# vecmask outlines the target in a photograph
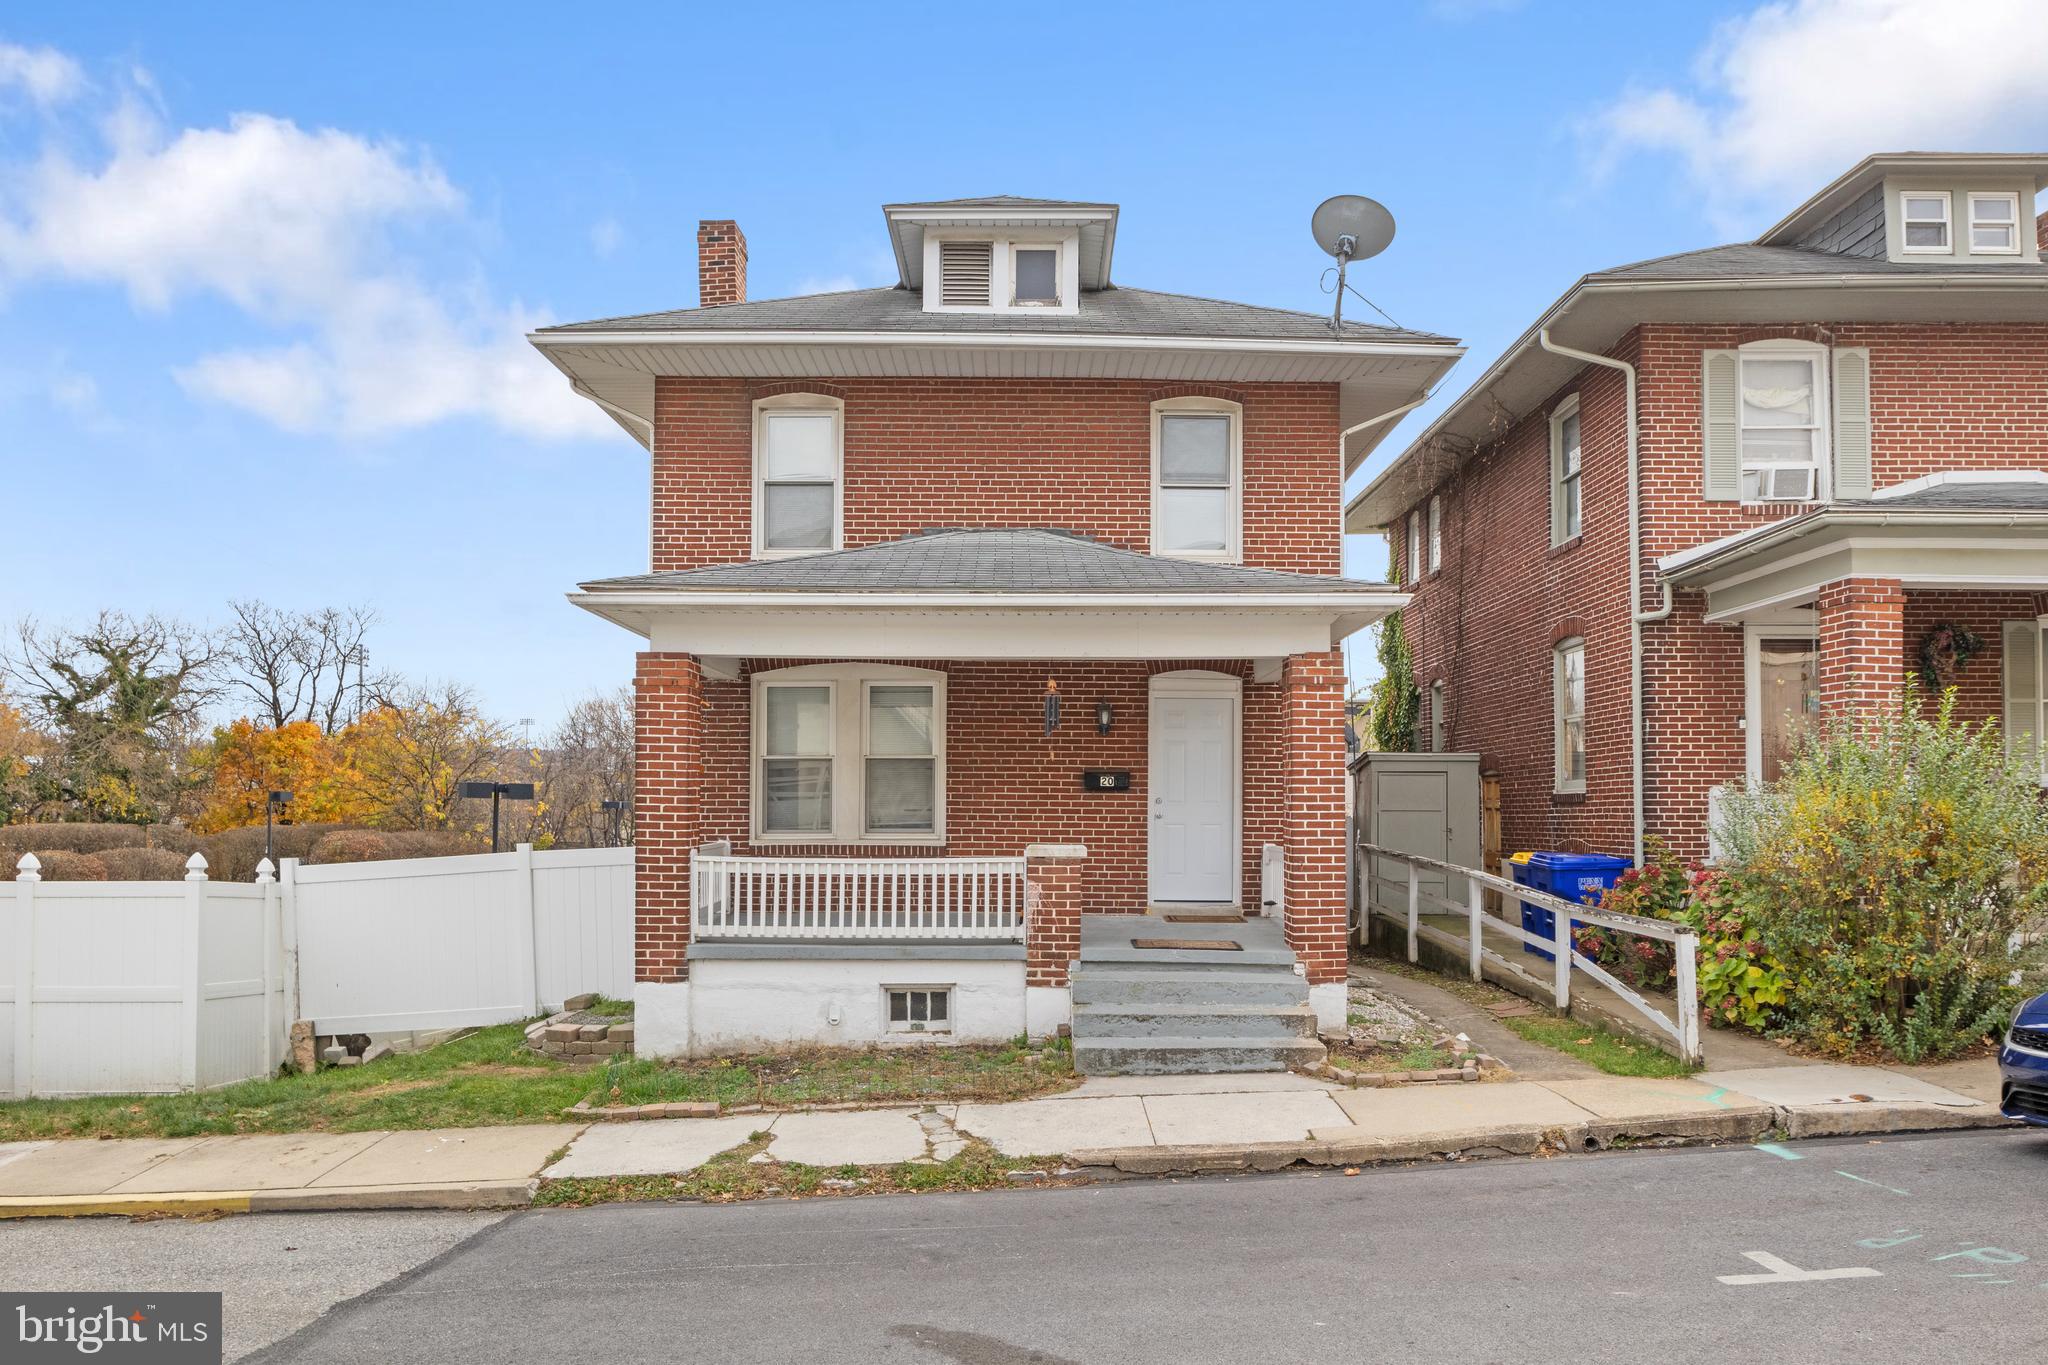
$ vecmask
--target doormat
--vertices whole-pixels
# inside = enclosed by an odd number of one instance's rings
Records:
[[[1234,913],[1173,913],[1160,916],[1167,923],[1244,923],[1243,915]]]
[[[1138,938],[1132,940],[1132,946],[1139,949],[1160,950],[1234,951],[1241,951],[1241,945],[1231,940],[1215,940]]]

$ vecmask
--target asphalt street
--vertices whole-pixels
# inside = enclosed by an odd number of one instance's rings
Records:
[[[1423,1166],[1379,1171],[1123,1183],[1076,1189],[701,1206],[627,1205],[445,1223],[455,1215],[387,1216],[393,1243],[375,1257],[380,1269],[410,1262],[394,1279],[343,1301],[253,1358],[268,1362],[644,1361],[945,1363],[1298,1361],[1495,1362],[1679,1361],[1766,1357],[1783,1362],[1999,1360],[2042,1342],[2048,1299],[2048,1134],[1972,1134]],[[183,1228],[174,1247],[224,1277],[234,1338],[238,1274],[274,1283],[278,1217],[248,1217]],[[170,1246],[159,1224],[30,1228],[47,1282],[75,1233],[103,1256],[116,1244]],[[454,1225],[443,1251],[419,1229]],[[11,1254],[23,1229],[0,1230]]]

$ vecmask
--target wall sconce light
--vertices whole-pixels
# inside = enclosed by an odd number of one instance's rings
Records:
[[[1098,735],[1107,735],[1111,732],[1114,720],[1114,710],[1108,702],[1099,700],[1095,707],[1095,718]]]

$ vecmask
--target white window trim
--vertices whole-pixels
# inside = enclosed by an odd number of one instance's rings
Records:
[[[1566,420],[1580,413],[1579,395],[1575,392],[1559,402],[1550,414],[1550,545],[1555,548],[1583,535],[1586,528],[1584,486],[1585,452],[1585,428],[1582,416],[1579,425],[1579,468],[1573,479],[1578,498],[1578,526],[1576,530],[1568,529],[1563,513],[1565,485],[1563,430]]]
[[[1905,189],[1900,191],[1899,205],[1900,213],[1899,243],[1902,254],[1939,255],[1954,255],[1956,243],[1954,228],[1952,194],[1945,190],[1917,190]],[[1907,212],[1908,201],[1914,199],[1938,199],[1942,206],[1941,223],[1944,229],[1944,243],[1939,246],[1916,246],[1909,243],[1909,227],[1918,224],[1923,225],[1936,220],[1926,218],[1909,218]]]
[[[1080,312],[1079,230],[1012,230],[962,228],[942,231],[927,229],[924,233],[923,311],[930,312],[990,314],[1020,312],[1036,314],[1076,315]],[[990,303],[986,305],[949,305],[942,302],[943,272],[939,253],[943,242],[985,242],[991,245]],[[1058,304],[1014,303],[1014,251],[1020,247],[1058,250]]]
[[[1818,624],[1811,612],[1803,612],[1796,617],[1789,617],[1782,623],[1746,622],[1743,626],[1743,661],[1745,694],[1743,718],[1745,737],[1745,777],[1752,787],[1761,784],[1763,719],[1761,693],[1761,645],[1764,640],[1812,640],[1817,648],[1819,635]]]
[[[1419,583],[1423,572],[1422,539],[1422,512],[1418,509],[1411,509],[1406,519],[1405,542],[1407,573],[1404,586],[1412,587]]]
[[[2048,614],[2030,619],[2035,630],[2034,649],[2035,690],[2033,705],[2036,714],[2034,722],[2036,781],[2044,787],[2048,787]],[[2010,657],[2004,648],[2005,626],[2010,623],[2028,622],[2030,618],[2014,617],[1999,621],[2001,653],[1999,686],[2001,721],[2010,702]]]
[[[1752,469],[1812,467],[1815,471],[1813,502],[1828,502],[1832,492],[1832,468],[1831,355],[1828,346],[1785,337],[1747,343],[1736,349],[1736,404],[1737,491],[1740,498],[1742,475]],[[1743,421],[1743,364],[1748,359],[1802,360],[1811,364],[1813,375],[1813,440],[1811,465],[1749,461],[1743,438],[1748,428]],[[1741,498],[1743,504],[1757,506],[1785,500],[1762,498]]]
[[[2014,192],[1972,192],[1967,195],[1968,215],[1966,230],[1968,236],[1964,245],[1967,252],[1974,255],[2021,255],[2023,250],[2021,238],[2022,229],[2027,221],[2020,208],[2020,197]],[[1986,202],[1997,202],[2008,205],[2012,212],[2010,223],[1997,223],[1992,225],[2011,228],[2012,245],[2004,248],[1981,247],[1976,243],[1977,205]]]
[[[1009,243],[1009,287],[1007,292],[1008,306],[1013,309],[1057,312],[1063,308],[1068,297],[1064,275],[1064,267],[1067,253],[1058,241],[1037,241],[1012,239]],[[1016,298],[1016,259],[1018,252],[1028,250],[1052,250],[1055,254],[1055,298],[1050,301],[1027,301]]]
[[[1439,572],[1443,564],[1442,530],[1443,516],[1441,495],[1432,495],[1428,503],[1428,515],[1427,571],[1432,574]]]
[[[880,1021],[883,1034],[915,1038],[935,1035],[949,1035],[954,1032],[956,1021],[955,985],[951,983],[939,984],[928,983],[908,984],[891,984],[880,986]],[[890,1018],[889,997],[893,992],[919,992],[928,994],[941,994],[946,997],[947,1017],[943,1027],[935,1029],[927,1023],[923,1029],[914,1029],[907,1023],[899,1025]]]
[[[1150,521],[1147,535],[1151,550],[1156,556],[1220,563],[1241,563],[1243,552],[1243,502],[1244,498],[1243,405],[1228,400],[1194,396],[1157,400],[1150,405]],[[1162,418],[1178,414],[1220,414],[1229,417],[1229,438],[1230,484],[1226,501],[1226,549],[1222,552],[1165,550],[1152,543],[1161,521],[1162,486],[1161,477]]]
[[[844,547],[845,483],[844,441],[845,417],[843,400],[819,393],[797,392],[757,399],[752,406],[752,490],[751,501],[752,555],[755,560],[789,558],[836,551]],[[765,544],[763,457],[766,413],[793,411],[831,412],[833,419],[833,466],[834,514],[831,545],[824,547],[769,548]]]
[[[748,777],[750,792],[750,842],[759,845],[821,845],[942,847],[946,841],[947,745],[947,674],[906,665],[870,663],[836,663],[795,666],[758,672],[750,677],[751,735]],[[806,833],[766,832],[763,827],[763,785],[760,779],[765,747],[766,706],[764,692],[772,686],[823,686],[832,688],[833,820],[830,832]],[[892,833],[869,835],[866,831],[865,762],[868,750],[867,701],[870,684],[930,686],[933,690],[934,831],[926,834]]]
[[[1583,794],[1587,788],[1586,777],[1570,778],[1566,772],[1563,743],[1567,714],[1565,710],[1565,659],[1568,653],[1577,652],[1580,660],[1581,706],[1578,716],[1585,754],[1585,768],[1590,771],[1590,737],[1587,726],[1587,702],[1590,686],[1587,665],[1586,643],[1583,637],[1571,637],[1559,641],[1552,647],[1553,673],[1553,769],[1554,791],[1559,794]]]

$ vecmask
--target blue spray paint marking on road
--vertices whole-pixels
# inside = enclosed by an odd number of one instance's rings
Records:
[[[1876,1182],[1849,1172],[1837,1169],[1834,1173],[1855,1181],[1889,1191],[1897,1195],[1906,1196],[1909,1192]]]
[[[1767,1153],[1782,1159],[1794,1161],[1803,1159],[1802,1155],[1776,1143],[1760,1143],[1755,1145],[1755,1150]]]

